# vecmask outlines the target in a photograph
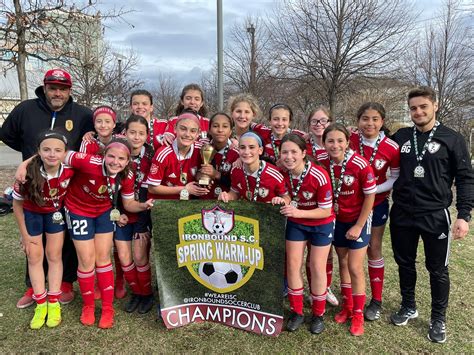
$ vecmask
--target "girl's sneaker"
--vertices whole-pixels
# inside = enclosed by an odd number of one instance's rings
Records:
[[[48,315],[48,306],[47,302],[41,304],[37,304],[37,305],[35,309],[35,313],[33,318],[30,323],[30,328],[33,329],[39,329],[45,324],[47,313]]]
[[[52,303],[48,303],[48,309],[47,311],[48,315],[46,323],[47,326],[51,328],[57,327],[61,322],[62,318],[61,317],[61,307],[59,302],[56,302]]]

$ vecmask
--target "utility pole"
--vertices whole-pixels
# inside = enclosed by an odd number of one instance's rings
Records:
[[[251,55],[250,70],[250,74],[249,91],[253,94],[255,95],[256,75],[257,66],[256,57],[255,35],[255,28],[253,24],[249,24],[251,25],[247,28],[247,32],[250,33],[251,41]]]
[[[218,108],[221,112],[223,109],[224,102],[223,93],[223,23],[222,4],[222,0],[217,0],[217,52],[218,56],[217,60],[218,66],[218,72],[217,76],[218,84]]]

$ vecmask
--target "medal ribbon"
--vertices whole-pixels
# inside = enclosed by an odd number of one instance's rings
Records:
[[[140,169],[141,169],[141,162],[142,158],[145,153],[145,149],[142,148],[142,150],[139,154],[139,155],[131,159],[136,165],[136,177],[134,181],[134,187],[135,199],[138,200],[139,190],[139,185],[143,180],[143,175]]]
[[[59,178],[60,174],[61,166],[60,166],[57,172],[57,174],[56,178],[58,179],[58,183],[57,192],[54,197],[51,194],[51,188],[50,183],[48,177],[46,177],[46,180],[48,187],[49,192],[53,206],[57,212],[59,209]]]
[[[372,165],[372,163],[378,151],[379,147],[382,137],[383,136],[379,133],[371,156],[369,160],[369,164]],[[359,135],[359,147],[360,155],[364,157],[363,143],[362,142],[363,137],[360,133]]]
[[[436,121],[434,126],[429,135],[428,138],[423,147],[421,154],[419,154],[417,142],[416,127],[416,125],[413,126],[413,132],[414,148],[417,161],[419,167],[421,164],[421,162],[427,149],[429,144],[430,144],[435,133],[440,123]]]
[[[257,201],[257,197],[260,184],[261,176],[262,170],[263,172],[264,165],[263,161],[260,161],[259,169],[258,170],[256,179],[256,183],[252,197],[251,197],[250,201],[255,202]],[[244,171],[244,175],[246,183],[247,191],[250,191],[250,186],[247,173],[246,174],[245,169],[243,169]]]
[[[290,183],[292,194],[292,200],[297,201],[297,196],[300,189],[302,185],[304,179],[310,167],[311,162],[307,161],[301,174],[298,182],[296,188],[294,188],[293,181],[293,177],[290,170],[288,173],[289,173]]]
[[[271,139],[271,143],[273,151],[274,151],[275,161],[278,161],[279,157],[279,149],[276,145],[275,140],[275,138],[272,132],[270,137]]]
[[[229,141],[226,146],[222,155],[222,159],[220,165],[218,169],[219,172],[222,172],[225,164],[226,158],[227,160],[227,155],[230,148],[230,146]]]
[[[330,172],[331,182],[333,189],[334,200],[334,204],[336,204],[341,190],[345,171],[346,170],[346,166],[349,156],[348,151],[346,150],[342,164],[340,177],[338,181],[336,187],[336,182],[334,170],[334,163],[332,159],[330,159],[330,164],[329,168]]]
[[[115,180],[115,189],[112,188],[110,181],[109,175],[107,174],[106,173],[107,188],[108,194],[113,206],[113,209],[116,209],[117,207],[118,194],[119,190],[118,188],[120,181],[118,174]]]

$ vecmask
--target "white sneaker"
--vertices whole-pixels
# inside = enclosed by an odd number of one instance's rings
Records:
[[[339,302],[337,298],[334,294],[330,288],[330,287],[327,288],[326,301],[333,306],[338,306],[339,304]]]

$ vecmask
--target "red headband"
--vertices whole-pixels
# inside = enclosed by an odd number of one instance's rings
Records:
[[[102,106],[94,110],[93,117],[93,121],[95,122],[96,117],[100,114],[104,114],[102,113],[108,114],[111,116],[115,124],[116,120],[116,115],[115,111],[108,107]]]
[[[180,114],[178,117],[176,124],[180,121],[184,119],[188,119],[192,120],[197,123],[198,127],[200,127],[200,123],[199,119],[195,114],[187,112]]]
[[[125,151],[128,155],[129,157],[131,154],[130,149],[124,143],[116,141],[113,142],[107,145],[106,150],[108,150],[111,148],[117,148]]]

